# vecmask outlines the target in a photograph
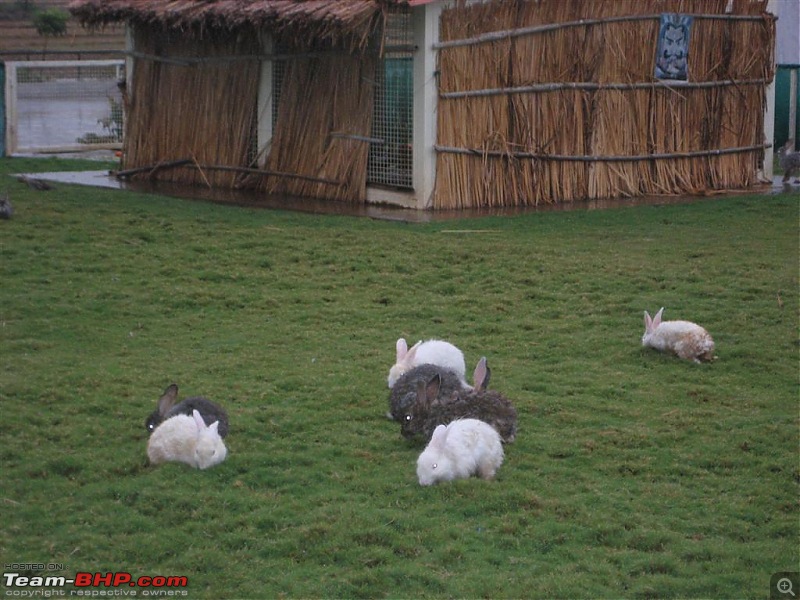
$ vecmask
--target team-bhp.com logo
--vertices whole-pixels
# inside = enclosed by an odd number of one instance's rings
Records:
[[[188,578],[184,576],[143,576],[135,578],[128,572],[95,573],[79,572],[72,578],[61,576],[33,576],[16,573],[3,573],[3,580],[6,588],[5,596],[17,597],[86,596],[171,596],[186,595],[185,589],[188,585]],[[62,590],[67,586],[73,586],[77,589]],[[104,589],[113,587],[117,593]],[[141,588],[138,592],[128,588]],[[51,592],[45,595],[44,591]]]

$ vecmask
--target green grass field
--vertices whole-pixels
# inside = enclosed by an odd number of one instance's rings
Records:
[[[416,224],[249,209],[135,193],[62,185],[50,192],[35,192],[10,177],[10,173],[88,168],[74,161],[0,159],[0,191],[8,188],[17,214],[0,224],[0,400],[2,407],[0,546],[3,564],[52,563],[60,570],[12,569],[26,575],[74,576],[76,572],[126,572],[137,576],[187,576],[190,598],[767,598],[772,573],[800,570],[798,344],[799,195],[743,196],[701,200],[694,204],[548,213]],[[495,482],[471,479],[425,489],[416,484],[415,463],[421,447],[401,438],[398,425],[387,421],[386,377],[398,338],[446,338],[464,350],[470,369],[485,354],[492,369],[492,387],[511,397],[519,413],[519,431]],[[227,407],[231,422],[227,461],[205,472],[174,463],[156,468],[147,465],[145,420],[165,386],[175,381],[184,395],[206,395]],[[641,348],[642,313],[663,307],[667,318],[699,321],[716,339],[718,361],[701,366]],[[111,591],[142,594],[145,589],[125,587]],[[4,586],[4,597],[23,589]]]

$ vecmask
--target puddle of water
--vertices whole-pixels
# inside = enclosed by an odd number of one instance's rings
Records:
[[[48,182],[59,183],[85,185],[89,186],[116,189],[123,189],[119,184],[120,182],[110,176],[107,170],[98,170],[100,171],[39,173],[19,174],[22,176],[43,180]]]
[[[800,196],[800,180],[796,179],[784,185],[779,175],[773,179],[772,185],[766,184],[741,191],[708,196],[646,196],[634,198],[605,199],[529,207],[483,208],[441,211],[422,211],[392,206],[368,204],[357,204],[300,197],[267,195],[249,190],[208,189],[203,187],[153,181],[121,181],[105,170],[95,171],[71,172],[31,173],[26,176],[54,183],[75,184],[114,189],[121,189],[193,200],[199,200],[245,207],[296,211],[304,213],[352,216],[420,223],[486,216],[508,216],[539,212],[606,209],[647,205],[666,205],[699,202],[720,197],[747,194],[772,194],[787,193]]]

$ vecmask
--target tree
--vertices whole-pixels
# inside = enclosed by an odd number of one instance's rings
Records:
[[[69,14],[56,8],[36,12],[33,20],[33,24],[38,34],[45,37],[45,51],[47,46],[47,38],[52,37],[64,36],[67,32],[67,22],[69,19]]]

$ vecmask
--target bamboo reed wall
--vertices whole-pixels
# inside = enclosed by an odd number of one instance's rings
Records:
[[[369,137],[372,123],[376,54],[355,55],[336,52],[309,58],[293,58],[288,60],[279,102],[277,119],[266,169],[277,173],[290,173],[297,176],[266,176],[259,187],[270,193],[282,193],[362,203],[366,201],[366,181]]]
[[[367,140],[371,130],[377,53],[354,54],[329,48],[313,52],[280,55],[286,67],[269,153],[263,170],[252,164],[255,146],[260,60],[273,60],[261,53],[256,32],[244,29],[235,34],[222,30],[195,35],[150,26],[135,28],[133,84],[128,103],[124,149],[124,176],[226,188],[254,188],[269,193],[299,195],[356,202],[366,202]]]
[[[175,161],[191,159],[187,166],[159,170],[156,177],[161,180],[218,187],[234,187],[241,174],[234,171],[204,169],[200,166],[245,167],[254,136],[259,75],[259,60],[188,61],[185,65],[179,64],[181,57],[219,57],[257,54],[257,36],[207,35],[202,39],[154,28],[136,28],[135,45],[139,58],[135,58],[133,83],[127,108],[126,133],[123,151],[125,169],[143,169],[138,177],[148,177],[154,174],[144,167]],[[166,47],[169,53],[165,60],[154,60],[153,56],[161,56]]]
[[[484,206],[512,206],[648,194],[699,194],[754,185],[764,155],[763,118],[766,85],[773,79],[774,17],[765,13],[767,0],[733,0],[731,13],[726,13],[727,0],[494,0],[445,10],[440,22],[437,175],[433,204],[438,209]],[[653,76],[660,13],[694,14],[689,50],[689,83],[661,82]],[[517,35],[494,33],[532,28],[533,32]]]

